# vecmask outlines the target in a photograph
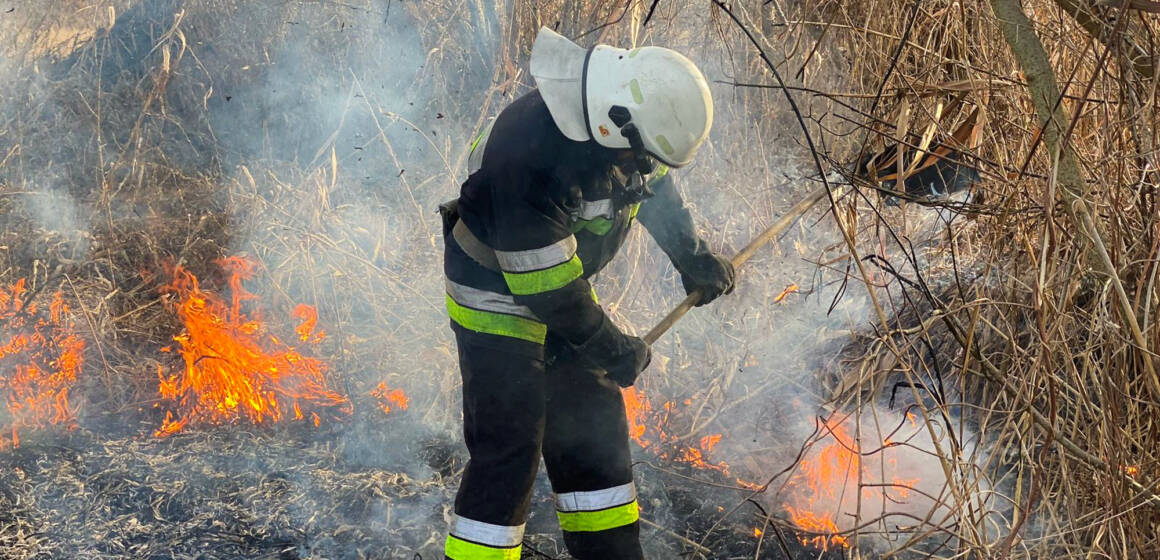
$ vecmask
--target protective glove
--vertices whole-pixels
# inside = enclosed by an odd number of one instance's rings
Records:
[[[651,362],[651,348],[641,338],[624,334],[605,316],[602,324],[589,340],[575,348],[579,355],[590,360],[605,370],[608,378],[622,387],[631,387],[638,376]]]
[[[696,305],[700,306],[710,303],[723,294],[731,293],[734,287],[735,273],[732,263],[727,259],[715,253],[702,253],[694,256],[684,263],[679,270],[682,282],[687,295],[699,289],[702,293],[702,297]]]

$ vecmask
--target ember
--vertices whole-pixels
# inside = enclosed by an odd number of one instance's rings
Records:
[[[167,410],[165,422],[154,434],[160,437],[176,433],[192,423],[215,424],[243,420],[257,424],[288,419],[303,420],[307,411],[316,427],[320,422],[319,412],[350,414],[350,403],[346,397],[328,388],[327,365],[324,361],[304,355],[269,332],[257,313],[251,317],[242,310],[242,302],[257,299],[241,285],[254,275],[254,264],[237,256],[218,261],[228,275],[231,297],[229,304],[216,294],[202,290],[196,276],[178,265],[169,271],[173,281],[161,289],[173,296],[171,303],[186,328],[175,338],[185,366],[180,372],[167,375],[159,365],[160,393],[177,410]],[[317,315],[313,307],[299,304],[292,314],[301,321],[295,332],[303,343],[316,344],[324,338],[323,332],[317,330]]]
[[[380,408],[385,414],[389,414],[396,408],[399,410],[407,410],[409,403],[409,399],[402,389],[389,389],[385,382],[380,382],[378,386],[370,392],[370,395],[376,399]]]
[[[780,303],[788,296],[793,293],[799,292],[799,288],[798,284],[794,283],[788,286],[778,295],[774,299],[774,303]]]
[[[5,413],[0,419],[0,426],[11,433],[11,446],[20,447],[20,429],[40,428],[50,425],[72,425],[75,420],[75,411],[68,401],[68,393],[83,364],[85,341],[72,333],[72,325],[67,324],[63,316],[68,310],[61,293],[55,293],[46,313],[35,304],[27,302],[26,281],[21,279],[8,289],[0,287],[0,325],[4,326],[4,334],[0,341],[0,391],[4,398]],[[0,439],[0,447],[5,447],[6,441]]]

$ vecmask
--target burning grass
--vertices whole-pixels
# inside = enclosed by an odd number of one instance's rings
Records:
[[[939,444],[946,446],[950,438],[933,439],[912,412],[904,416],[887,411],[878,411],[876,419],[868,414],[861,419],[853,415],[836,413],[819,419],[816,434],[805,442],[805,451],[783,488],[783,508],[791,520],[801,531],[800,542],[821,550],[850,547],[852,535],[857,531],[871,533],[870,526],[862,523],[885,518],[895,519],[893,528],[886,524],[884,536],[895,532],[900,525],[930,525],[936,527],[955,519],[955,515],[941,503],[947,481],[939,459]],[[988,498],[981,494],[975,498],[984,503]],[[987,504],[979,503],[974,507],[982,509]]]
[[[159,389],[163,407],[167,407],[165,422],[154,433],[158,436],[172,435],[191,425],[211,425],[243,420],[255,424],[286,420],[309,420],[317,427],[321,421],[320,412],[329,416],[350,414],[351,408],[347,398],[329,387],[327,363],[317,358],[310,357],[271,334],[260,316],[260,310],[246,313],[242,302],[255,300],[255,296],[245,290],[243,283],[254,275],[255,264],[243,257],[229,257],[218,262],[228,278],[230,294],[228,303],[220,296],[202,289],[196,276],[178,265],[168,271],[172,280],[161,289],[172,297],[172,304],[185,329],[174,338],[185,367],[168,375],[158,365]],[[302,321],[295,330],[301,343],[314,346],[325,338],[323,331],[317,329],[317,312],[311,307],[299,303],[292,314]]]
[[[20,431],[41,428],[52,425],[70,427],[75,423],[76,406],[69,403],[69,391],[75,384],[84,362],[85,341],[75,334],[67,316],[69,310],[60,291],[54,294],[46,310],[36,305],[26,287],[26,279],[21,278],[8,288],[0,287],[0,325],[4,326],[0,340],[0,396],[5,406],[0,421],[0,427],[11,436],[0,440],[0,449],[20,446]]]
[[[688,464],[694,468],[701,470],[716,471],[726,476],[730,475],[730,466],[723,461],[712,462],[711,456],[714,449],[722,440],[724,434],[711,434],[700,437],[695,444],[685,444],[682,439],[670,433],[672,428],[669,423],[673,416],[681,413],[676,403],[666,402],[654,409],[643,387],[631,387],[623,390],[630,437],[639,447],[653,454],[662,460]],[[686,401],[685,406],[690,405],[692,401]],[[743,481],[738,481],[743,484],[750,484]]]
[[[390,414],[393,410],[403,411],[407,410],[410,400],[402,389],[390,389],[385,382],[381,382],[378,386],[370,392],[370,396],[376,400],[380,409],[385,414]]]

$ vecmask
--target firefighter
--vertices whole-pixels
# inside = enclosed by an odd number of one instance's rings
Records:
[[[457,344],[462,381],[464,436],[470,455],[456,499],[444,554],[452,560],[519,559],[534,479],[542,454],[554,492],[559,522],[570,554],[580,559],[642,559],[626,416],[620,388],[631,386],[650,361],[649,345],[619,329],[602,310],[588,281],[614,257],[635,220],[644,226],[674,264],[688,293],[700,289],[702,305],[733,289],[734,269],[728,260],[710,251],[697,232],[668,171],[689,164],[712,127],[713,106],[706,80],[692,62],[674,51],[656,46],[627,50],[601,45],[586,50],[546,28],[539,31],[529,65],[537,87],[508,106],[472,145],[468,177],[457,200],[444,204],[446,303]]]

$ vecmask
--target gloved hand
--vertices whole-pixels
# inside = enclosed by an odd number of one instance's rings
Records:
[[[700,306],[710,303],[721,295],[731,293],[734,287],[735,273],[732,263],[727,259],[715,253],[701,253],[690,258],[688,262],[683,263],[679,271],[687,295],[698,289],[702,291],[702,297],[696,305]]]
[[[612,362],[604,365],[608,378],[623,388],[632,386],[640,373],[646,369],[651,361],[651,348],[644,340],[635,336],[624,335],[627,351],[614,357]]]
[[[641,338],[624,334],[605,316],[599,329],[585,343],[575,348],[580,357],[589,359],[604,369],[608,378],[622,387],[632,386],[638,376],[651,363],[651,348]]]

